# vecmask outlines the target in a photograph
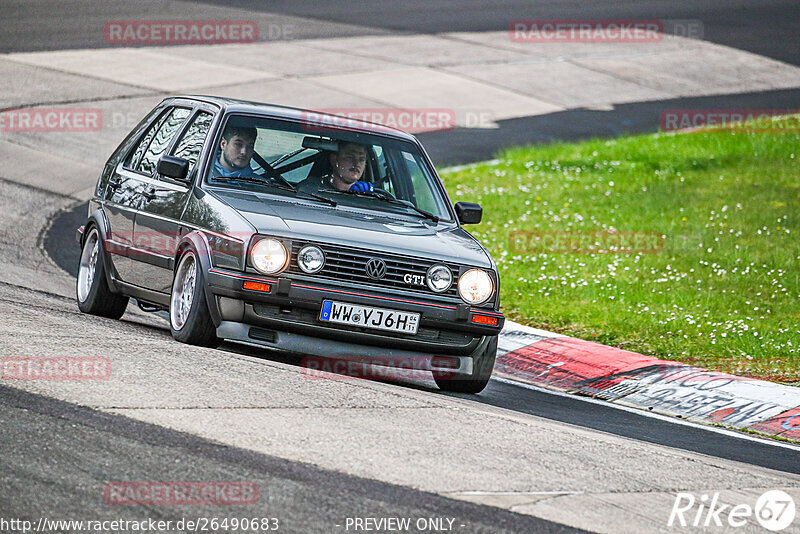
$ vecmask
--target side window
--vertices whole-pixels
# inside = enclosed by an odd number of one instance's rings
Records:
[[[169,114],[168,112],[164,112],[150,127],[144,135],[134,151],[131,152],[126,159],[123,166],[129,170],[135,170],[139,165],[145,152],[149,146],[155,134],[163,124]]]
[[[190,113],[190,109],[184,108],[174,108],[173,110],[162,115],[145,134],[136,149],[126,160],[125,167],[148,175],[152,174],[155,169],[158,160],[165,152],[178,130]]]
[[[409,175],[411,178],[417,202],[417,207],[433,213],[439,213],[440,209],[436,200],[437,196],[431,191],[435,187],[431,182],[423,171],[415,156],[407,152],[401,152],[407,167]]]
[[[175,108],[168,116],[156,133],[144,154],[140,163],[136,170],[145,174],[150,175],[154,172],[159,158],[165,153],[175,135],[182,125],[185,120],[190,114],[190,110],[185,108]]]
[[[189,161],[189,171],[188,175],[190,176],[196,164],[202,149],[213,119],[213,115],[209,113],[200,111],[196,116],[184,135],[178,143],[173,153],[174,156],[180,157]]]

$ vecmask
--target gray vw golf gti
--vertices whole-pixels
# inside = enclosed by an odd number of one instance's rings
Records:
[[[461,227],[481,220],[481,206],[463,202],[452,204],[431,162],[415,136],[383,126],[316,112],[212,97],[184,96],[164,99],[125,139],[106,163],[88,208],[88,221],[76,233],[82,248],[76,294],[82,312],[113,318],[122,317],[131,296],[146,311],[168,310],[173,338],[181,342],[210,347],[225,339],[280,349],[328,361],[365,362],[372,365],[430,371],[441,390],[476,393],[485,387],[491,375],[504,316],[499,311],[499,280],[496,265],[484,247]]]

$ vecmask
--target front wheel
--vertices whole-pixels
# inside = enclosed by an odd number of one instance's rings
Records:
[[[125,311],[129,301],[128,297],[112,292],[107,282],[105,260],[100,235],[97,227],[91,226],[83,244],[76,283],[76,296],[79,309],[84,313],[115,319],[121,318]]]
[[[449,392],[476,394],[482,391],[488,383],[491,377],[496,357],[498,341],[498,336],[493,336],[483,349],[478,349],[473,356],[473,370],[471,374],[458,374],[450,372],[433,372],[434,379],[440,389]]]
[[[203,271],[196,254],[192,249],[188,249],[182,256],[176,270],[173,282],[170,300],[170,321],[171,331],[174,339],[187,344],[210,347],[216,347],[219,343],[214,325],[209,312],[204,292],[204,278]]]

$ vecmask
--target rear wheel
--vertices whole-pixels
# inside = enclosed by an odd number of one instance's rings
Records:
[[[105,257],[99,232],[96,227],[91,226],[83,244],[76,283],[76,296],[79,309],[84,313],[115,319],[119,319],[125,313],[129,298],[112,292],[107,282],[106,274]]]
[[[434,379],[441,390],[449,392],[466,393],[474,394],[482,391],[488,383],[491,377],[496,357],[498,341],[498,336],[494,336],[489,341],[485,347],[477,351],[473,356],[473,372],[470,374],[460,374],[444,372],[434,372]]]
[[[191,249],[187,249],[180,259],[173,282],[170,303],[170,319],[171,331],[174,339],[187,344],[211,347],[217,346],[220,340],[216,335],[216,330],[210,315],[204,293],[204,280],[203,271],[198,261],[196,253]]]

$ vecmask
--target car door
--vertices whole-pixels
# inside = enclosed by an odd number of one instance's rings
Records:
[[[151,259],[147,249],[147,243],[138,243],[135,229],[136,219],[148,201],[148,192],[153,188],[155,169],[159,157],[168,150],[192,111],[191,105],[183,106],[172,105],[165,110],[151,128],[146,132],[141,141],[130,153],[119,170],[119,175],[123,179],[130,197],[128,201],[133,210],[133,220],[130,231],[130,242],[127,252],[128,262],[124,281],[140,287],[147,287],[148,265]]]
[[[134,238],[143,258],[140,268],[142,286],[152,290],[164,293],[170,292],[172,282],[176,249],[183,232],[180,220],[191,193],[198,160],[215,116],[213,109],[202,106],[194,110],[192,115],[185,123],[175,141],[168,146],[159,146],[157,150],[152,151],[150,158],[153,174],[142,194],[143,199],[141,207],[136,216],[134,228]],[[179,181],[160,175],[155,168],[158,158],[167,153],[190,161],[187,181]]]
[[[127,282],[132,280],[135,269],[135,259],[130,256],[130,250],[133,245],[134,220],[141,201],[140,192],[142,188],[141,176],[134,171],[155,134],[159,129],[168,115],[170,110],[156,108],[151,114],[149,125],[124,156],[115,163],[104,186],[103,199],[103,209],[109,225],[109,230],[105,247],[118,279]]]

